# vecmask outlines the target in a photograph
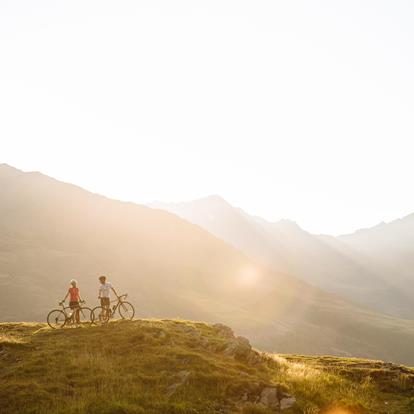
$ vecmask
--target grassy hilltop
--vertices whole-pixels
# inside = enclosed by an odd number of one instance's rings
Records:
[[[170,320],[137,320],[132,322],[117,321],[101,327],[84,327],[54,331],[39,323],[0,323],[0,413],[5,414],[85,413],[92,414],[129,414],[160,413],[164,414],[229,413],[252,414],[281,412],[315,414],[414,413],[414,369],[375,361],[325,357],[282,356],[262,354],[252,349],[246,339],[235,337],[230,329],[220,325]]]

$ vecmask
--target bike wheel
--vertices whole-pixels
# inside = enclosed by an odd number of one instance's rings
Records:
[[[53,329],[59,329],[64,327],[66,323],[66,318],[67,320],[65,313],[61,310],[57,309],[50,311],[47,317],[47,322],[49,326]]]
[[[96,325],[100,325],[105,324],[109,321],[110,317],[110,310],[99,306],[94,308],[91,312],[91,322]]]
[[[123,302],[120,302],[118,309],[120,315],[122,319],[131,320],[133,319],[135,312],[135,310],[132,304],[128,302]]]
[[[90,308],[84,307],[80,307],[77,311],[75,308],[74,312],[78,311],[79,313],[79,322],[78,322],[76,317],[76,313],[74,315],[74,323],[78,325],[87,325],[91,323],[92,319],[92,311]]]

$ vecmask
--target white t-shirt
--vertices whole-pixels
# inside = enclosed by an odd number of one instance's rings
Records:
[[[108,282],[107,282],[103,284],[102,283],[99,289],[99,296],[102,298],[108,298],[110,297],[110,293],[112,286],[112,284]]]

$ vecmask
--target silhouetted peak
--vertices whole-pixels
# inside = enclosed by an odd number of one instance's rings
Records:
[[[219,195],[213,194],[195,201],[203,201],[220,204],[224,204],[229,205],[229,204],[224,198]]]
[[[278,221],[273,224],[278,227],[283,229],[302,230],[298,224],[295,221],[287,219],[282,219]]]
[[[200,198],[188,203],[189,206],[190,205],[194,207],[199,207],[205,209],[215,209],[213,210],[222,209],[233,209],[234,207],[229,204],[225,199],[218,195],[211,195],[206,197]],[[183,204],[187,204],[187,203],[183,203]]]
[[[381,222],[373,226],[358,229],[352,233],[345,234],[337,236],[339,237],[337,238],[346,237],[357,236],[365,234],[369,234],[371,231],[375,231],[384,228],[390,224],[391,223],[386,223],[385,221],[381,221]],[[400,220],[402,219],[398,219],[393,222],[397,222],[395,221]]]
[[[23,171],[20,170],[11,166],[10,165],[5,163],[1,163],[0,166],[0,177],[4,177],[16,175],[21,174],[23,174]]]
[[[173,208],[179,208],[183,207],[188,208],[200,207],[205,208],[218,208],[222,207],[233,208],[225,199],[218,195],[212,195],[196,199],[191,201],[171,202],[167,202],[155,201],[147,205],[152,207],[164,209]]]
[[[21,170],[19,170],[16,168],[6,163],[0,163],[0,171],[4,171],[8,170],[13,171],[20,171],[21,173]]]

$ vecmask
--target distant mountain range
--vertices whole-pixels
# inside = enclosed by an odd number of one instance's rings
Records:
[[[272,223],[261,218],[249,215],[239,208],[235,208],[218,195],[189,202],[170,204],[156,203],[151,206],[170,211],[191,222],[198,225],[275,270],[291,274],[315,286],[370,307],[376,310],[400,317],[414,319],[414,214],[387,224],[383,223],[375,227],[358,231],[353,234],[337,237],[310,234],[299,227],[295,222],[284,220]]]
[[[225,323],[233,326],[238,333],[250,337],[255,346],[264,350],[279,352],[348,355],[385,359],[414,365],[412,346],[414,339],[414,322],[384,315],[326,292],[277,269],[292,265],[293,258],[287,254],[293,248],[284,244],[286,237],[276,238],[271,231],[272,225],[265,229],[257,220],[230,208],[227,220],[235,224],[227,229],[228,235],[237,234],[240,240],[237,249],[226,242],[222,234],[219,238],[202,228],[166,211],[109,199],[35,172],[25,173],[2,163],[0,167],[0,320],[44,320],[48,312],[64,296],[70,279],[78,279],[82,293],[92,307],[97,301],[98,275],[107,274],[119,292],[128,291],[130,299],[136,306],[138,316],[153,317],[175,317]],[[293,223],[283,222],[276,225],[279,230],[294,235],[302,232]],[[249,238],[258,260],[240,251]],[[274,249],[275,253],[271,267],[257,263],[268,258]],[[297,268],[306,268],[308,260],[304,257]],[[267,243],[267,250],[261,251],[256,242]],[[212,199],[212,204],[222,205],[222,200]],[[323,279],[314,271],[313,280]]]

